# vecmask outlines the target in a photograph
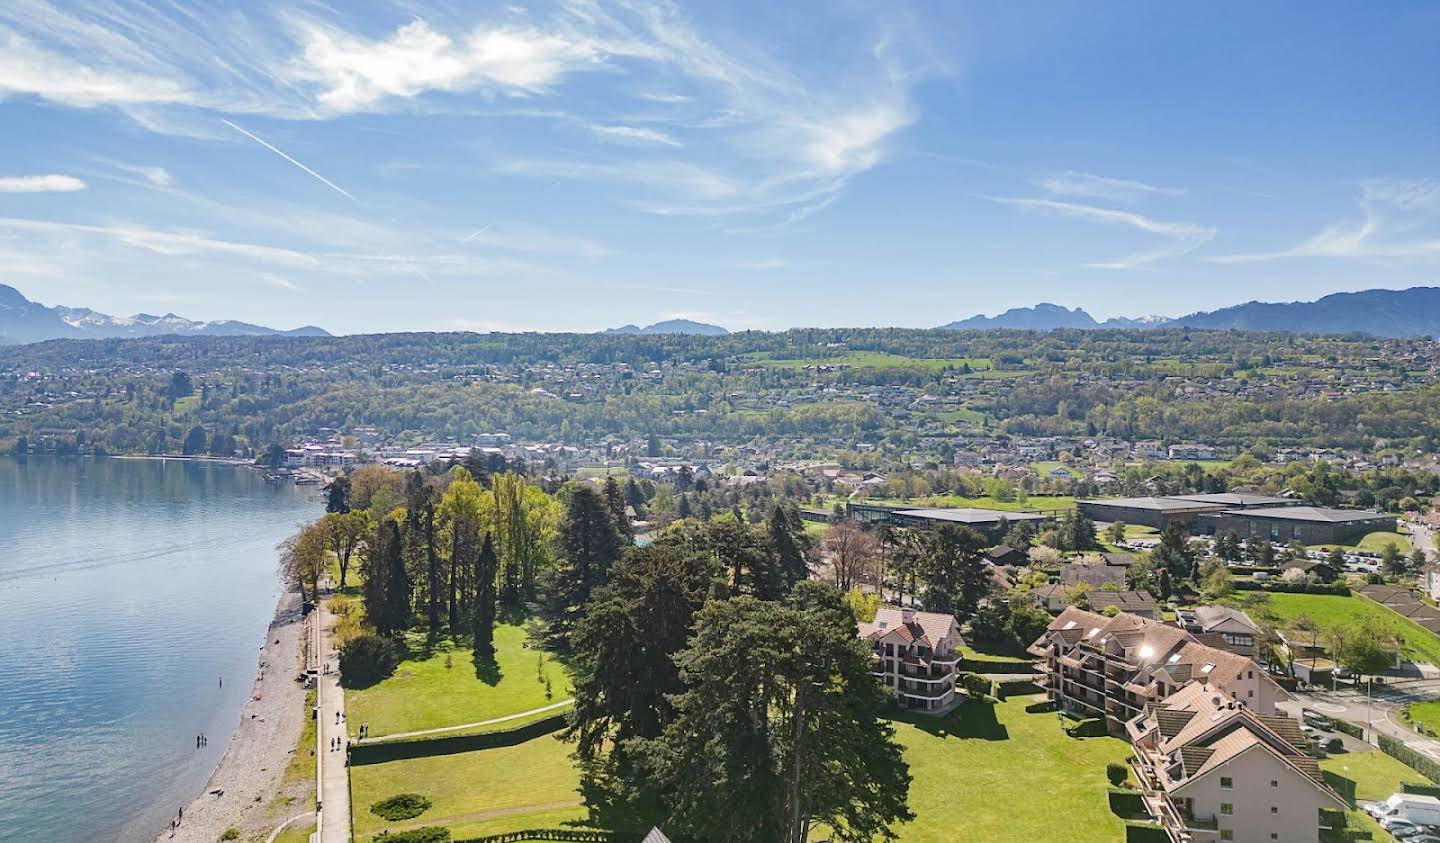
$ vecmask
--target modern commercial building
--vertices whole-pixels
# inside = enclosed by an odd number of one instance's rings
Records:
[[[1050,519],[1042,513],[1005,511],[977,508],[908,508],[889,505],[858,503],[847,503],[846,508],[847,516],[863,522],[883,522],[899,527],[928,530],[938,525],[949,524],[968,527],[974,529],[992,539],[999,539],[1009,526],[1022,521],[1040,524]]]
[[[1111,734],[1125,735],[1125,724],[1145,711],[1146,706],[1162,700],[1193,680],[1228,692],[1243,706],[1265,715],[1277,714],[1275,704],[1291,697],[1251,659],[1199,642],[1194,634],[1160,621],[1122,612],[1112,618],[1072,607],[1064,609],[1028,651],[1037,658],[1048,696],[1063,709],[1083,718],[1103,717]]]
[[[1121,521],[1127,524],[1147,526],[1162,530],[1175,520],[1188,525],[1194,523],[1201,515],[1239,509],[1288,506],[1297,503],[1287,498],[1237,493],[1217,493],[1170,496],[1080,500],[1076,503],[1079,511],[1094,520],[1108,522]]]
[[[963,640],[956,620],[952,615],[885,606],[880,608],[872,622],[859,624],[859,636],[872,645],[875,661],[874,675],[897,697],[903,707],[934,711],[943,711],[955,702],[955,683]]]
[[[1288,506],[1251,509],[1228,509],[1205,519],[1203,532],[1216,535],[1233,532],[1242,539],[1257,538],[1283,543],[1297,542],[1306,545],[1352,544],[1371,532],[1395,532],[1397,524],[1396,516],[1373,511],[1338,509],[1309,506]]]
[[[1208,843],[1212,841],[1298,841],[1317,843],[1327,822],[1326,812],[1344,812],[1348,806],[1325,782],[1317,761],[1306,752],[1307,741],[1298,721],[1288,717],[1262,714],[1246,706],[1225,690],[1200,682],[1191,682],[1125,725],[1135,751],[1132,763],[1148,811],[1161,823],[1174,843]]]

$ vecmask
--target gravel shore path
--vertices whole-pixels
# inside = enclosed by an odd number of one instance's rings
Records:
[[[174,831],[167,827],[154,839],[159,843],[215,843],[229,826],[240,828],[244,840],[274,825],[271,800],[280,790],[282,776],[302,730],[306,689],[296,678],[303,670],[301,642],[305,626],[298,593],[289,590],[282,596],[259,658],[259,667],[251,695],[242,712],[241,719],[218,766],[200,794],[184,807],[183,820]]]

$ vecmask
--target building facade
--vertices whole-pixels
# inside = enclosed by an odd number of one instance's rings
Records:
[[[873,673],[896,697],[903,707],[937,712],[946,710],[956,702],[956,680],[963,642],[956,619],[952,615],[885,606],[878,610],[873,622],[858,624],[860,637],[871,644],[875,661]]]

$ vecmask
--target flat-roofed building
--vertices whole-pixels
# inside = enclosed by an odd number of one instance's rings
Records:
[[[928,530],[938,525],[947,524],[969,527],[997,541],[1009,527],[1023,521],[1038,525],[1049,520],[1048,516],[1033,512],[1022,512],[975,508],[915,508],[866,503],[847,503],[846,516],[862,522],[883,522],[899,527]]]
[[[1223,511],[1226,504],[1171,497],[1151,497],[1079,500],[1076,505],[1080,512],[1095,521],[1112,522],[1119,521],[1129,525],[1137,525],[1163,529],[1175,520],[1188,524],[1204,513]]]
[[[1281,543],[1297,542],[1307,545],[1353,544],[1371,532],[1395,532],[1397,525],[1397,516],[1374,511],[1302,506],[1227,509],[1205,519],[1205,531],[1217,534],[1234,532],[1242,539],[1265,539]]]

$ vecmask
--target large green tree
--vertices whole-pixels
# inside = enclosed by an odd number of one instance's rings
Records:
[[[989,592],[991,585],[991,573],[983,554],[988,544],[982,535],[970,528],[946,524],[937,527],[926,534],[923,543],[924,552],[923,573],[926,584],[923,601],[927,610],[954,614],[963,621],[973,616],[982,598]]]
[[[476,592],[472,612],[474,658],[478,668],[494,661],[493,631],[497,610],[497,583],[499,564],[491,534],[487,533],[475,562],[473,578],[476,584]]]
[[[675,658],[685,690],[674,697],[675,717],[657,738],[630,741],[641,760],[647,786],[666,804],[673,828],[690,839],[731,843],[803,843],[816,826],[823,824],[834,841],[894,840],[893,824],[911,818],[907,805],[910,777],[892,726],[880,716],[887,698],[871,674],[870,653],[856,637],[853,618],[841,593],[824,583],[802,582],[785,604],[745,596],[710,602],[696,617],[692,642]]]
[[[623,540],[605,498],[588,484],[577,484],[568,490],[568,498],[559,536],[559,562],[548,602],[552,621],[551,633],[562,644],[567,643],[569,633],[594,591],[609,581],[611,570],[620,554]]]

